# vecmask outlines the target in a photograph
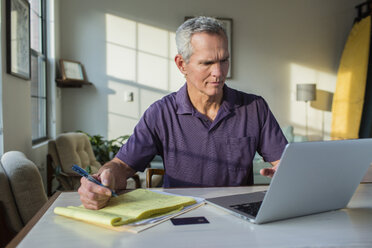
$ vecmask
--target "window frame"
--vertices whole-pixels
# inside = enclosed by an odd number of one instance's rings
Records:
[[[38,69],[39,69],[38,73],[40,73],[39,60],[43,60],[45,64],[44,72],[45,71],[44,79],[45,87],[45,97],[35,96],[34,97],[30,91],[30,98],[38,98],[36,99],[45,98],[45,136],[39,137],[35,139],[32,139],[32,146],[48,140],[49,136],[49,118],[48,114],[49,112],[48,99],[49,101],[48,90],[49,86],[48,81],[48,68],[47,47],[47,43],[46,14],[46,0],[40,0],[41,24],[41,52],[35,50],[30,46],[30,51],[31,57],[36,57],[38,61]],[[30,11],[33,11],[31,5],[31,0],[29,0],[30,4]],[[31,66],[32,66],[31,60],[30,62]],[[33,117],[31,119],[33,122]],[[31,12],[30,17],[31,19]],[[31,129],[33,132],[32,128]]]

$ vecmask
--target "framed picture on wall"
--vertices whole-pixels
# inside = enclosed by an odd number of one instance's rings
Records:
[[[30,36],[30,3],[26,0],[6,0],[6,33],[7,55],[7,73],[18,77],[24,79],[29,80],[31,77],[31,69]]]
[[[227,34],[228,44],[228,48],[230,56],[230,63],[229,72],[228,70],[227,78],[230,79],[232,78],[232,56],[233,58],[232,49],[232,29],[233,21],[231,18],[227,18],[217,17],[215,18],[220,21],[223,24]],[[187,16],[186,18],[185,16],[185,21],[189,19],[193,18],[193,16]]]
[[[81,63],[77,61],[61,59],[60,62],[60,68],[62,76],[62,80],[72,80],[85,81],[87,80],[85,74],[84,68],[82,64]]]

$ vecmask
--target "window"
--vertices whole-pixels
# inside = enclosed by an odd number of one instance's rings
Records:
[[[47,100],[46,63],[47,60],[46,55],[46,49],[45,10],[45,0],[29,0],[30,4],[31,40],[31,105],[32,127],[32,140],[34,144],[46,139],[48,138],[47,129]]]

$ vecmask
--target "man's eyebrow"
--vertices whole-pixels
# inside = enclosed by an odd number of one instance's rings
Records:
[[[227,56],[223,58],[218,60],[202,60],[201,63],[204,64],[211,64],[217,62],[226,61],[230,59],[230,56]]]
[[[202,60],[201,63],[204,64],[211,64],[216,62],[216,60]]]

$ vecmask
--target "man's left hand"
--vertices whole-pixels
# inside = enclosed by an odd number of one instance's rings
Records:
[[[267,177],[272,178],[274,175],[276,171],[279,164],[280,160],[276,160],[278,161],[269,162],[274,166],[270,168],[264,168],[260,170],[260,174]]]

